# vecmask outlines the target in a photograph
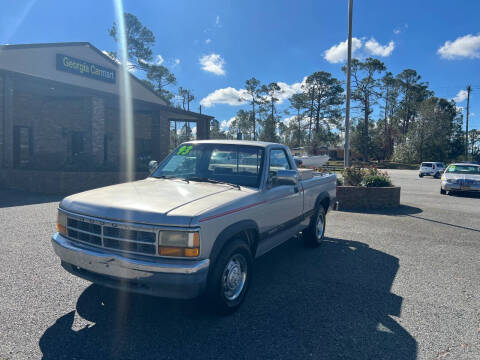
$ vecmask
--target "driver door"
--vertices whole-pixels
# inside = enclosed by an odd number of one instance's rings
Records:
[[[263,191],[266,202],[263,207],[263,213],[260,230],[261,234],[261,240],[257,251],[259,255],[287,240],[297,232],[296,229],[301,219],[303,211],[303,194],[300,190],[299,185],[290,185],[276,184],[274,180],[277,170],[290,170],[293,168],[289,161],[289,158],[283,148],[272,148],[268,154],[268,172],[267,183]]]

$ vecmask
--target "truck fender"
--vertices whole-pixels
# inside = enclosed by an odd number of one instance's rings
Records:
[[[315,211],[319,205],[321,203],[325,200],[328,200],[329,205],[331,205],[330,202],[331,200],[328,192],[327,191],[323,191],[325,192],[320,193],[317,198],[315,202],[315,207],[313,210]],[[325,213],[327,213],[329,208],[328,205],[326,209],[325,207]]]
[[[258,226],[255,221],[251,220],[244,220],[230,225],[226,228],[220,233],[215,241],[214,245],[210,254],[211,263],[215,263],[216,259],[227,242],[235,235],[240,233],[244,231],[252,231],[256,234],[259,234]],[[252,243],[247,244],[251,247]],[[256,241],[256,239],[251,239],[252,241]],[[253,254],[255,249],[252,249]]]

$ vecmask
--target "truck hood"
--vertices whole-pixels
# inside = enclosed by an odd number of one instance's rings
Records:
[[[187,183],[181,180],[172,180],[148,178],[144,180],[105,187],[87,191],[69,196],[62,200],[60,204],[60,208],[74,213],[113,220],[164,225],[188,226],[193,215],[183,212],[182,216],[169,214],[173,211],[190,204],[223,192],[231,191],[231,186],[219,184],[193,182]]]

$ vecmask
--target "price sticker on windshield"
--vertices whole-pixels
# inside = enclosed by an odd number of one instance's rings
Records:
[[[187,146],[185,145],[181,147],[180,147],[179,151],[178,149],[177,155],[181,155],[184,156],[188,154],[191,150],[194,147],[191,145]]]

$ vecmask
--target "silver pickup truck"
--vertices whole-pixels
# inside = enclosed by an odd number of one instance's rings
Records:
[[[124,290],[174,298],[191,298],[204,295],[219,312],[231,312],[240,306],[245,297],[252,275],[253,260],[301,232],[306,245],[317,247],[324,238],[326,212],[336,203],[336,175],[297,168],[289,149],[282,144],[245,141],[208,140],[188,142],[180,145],[162,162],[152,164],[151,175],[144,180],[105,187],[69,196],[62,200],[58,208],[57,233],[52,236],[53,247],[63,266],[70,273],[98,284]]]

